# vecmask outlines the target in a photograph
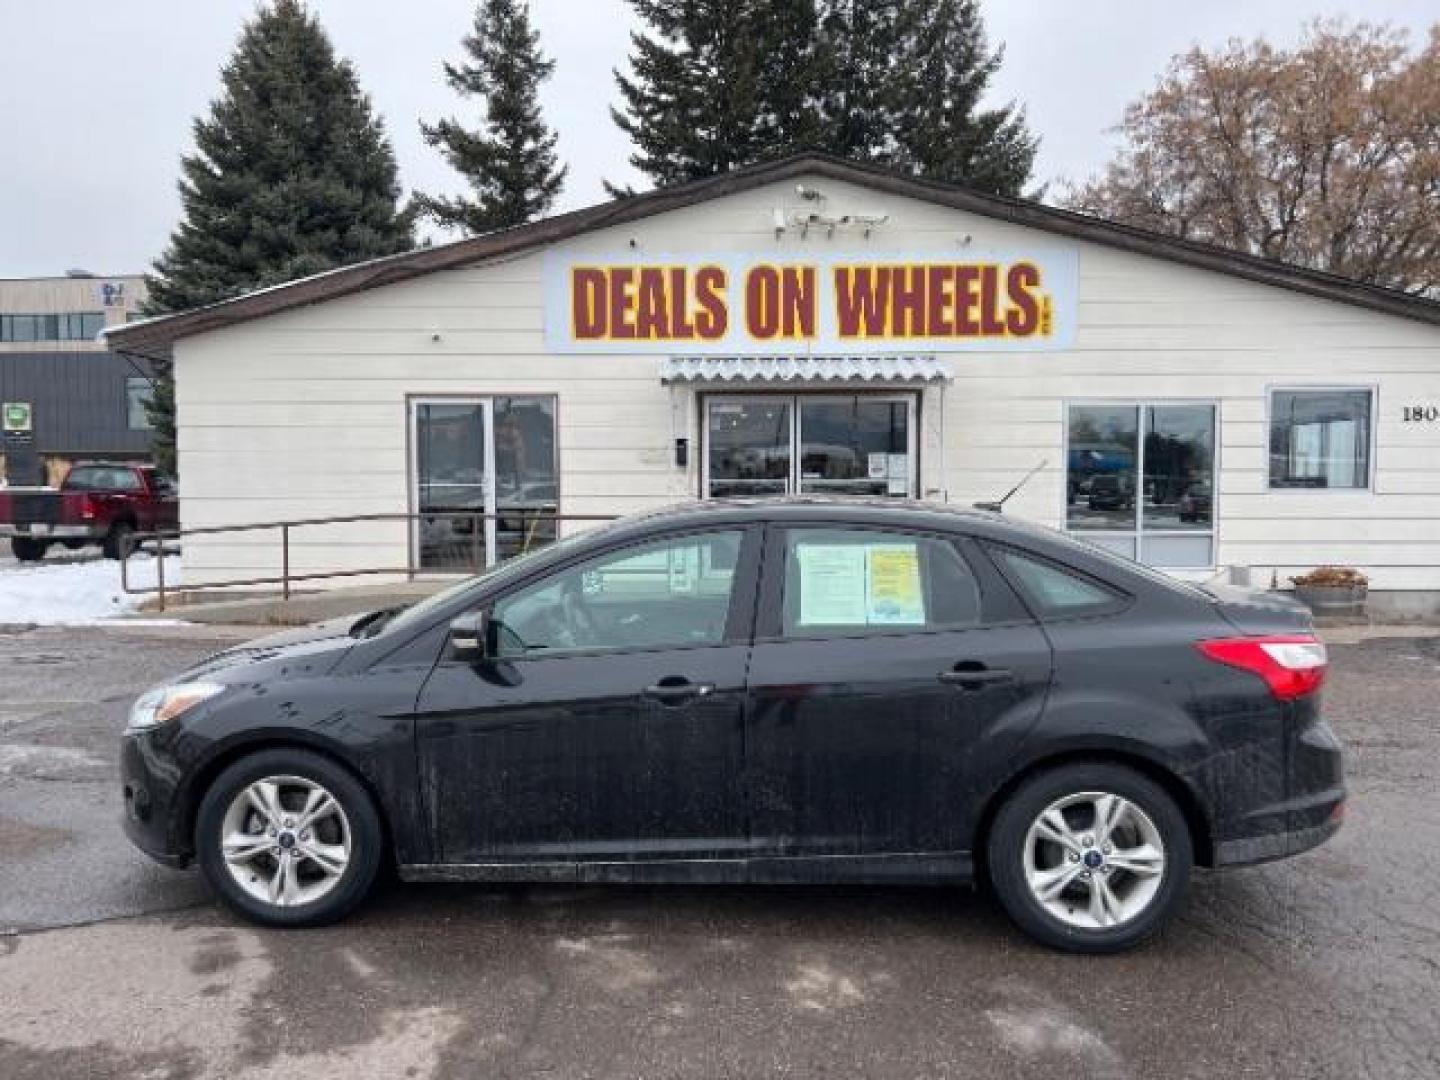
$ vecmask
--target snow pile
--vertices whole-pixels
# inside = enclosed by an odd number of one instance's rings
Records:
[[[109,559],[89,562],[0,568],[0,624],[74,625],[98,622],[136,610],[150,595],[130,595],[122,590],[119,564]],[[154,557],[142,554],[130,558],[128,582],[131,588],[153,587],[157,579],[157,563]],[[170,555],[165,562],[166,582],[178,584],[181,579],[180,558]]]

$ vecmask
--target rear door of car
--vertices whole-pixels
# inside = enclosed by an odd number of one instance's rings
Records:
[[[982,771],[1035,724],[1043,707],[1053,664],[1047,639],[991,563],[971,540],[953,535],[856,523],[775,525],[767,538],[756,640],[750,661],[746,748],[752,843],[758,856],[823,856],[968,851],[973,824],[968,802]]]

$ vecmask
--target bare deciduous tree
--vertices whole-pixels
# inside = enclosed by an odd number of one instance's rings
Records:
[[[1294,50],[1233,40],[1215,53],[1196,48],[1176,58],[1155,89],[1128,109],[1119,128],[1127,143],[1102,175],[1067,193],[1071,209],[1425,295],[1440,295],[1440,23],[1432,28],[1427,46],[1413,51],[1406,33],[1365,23],[1315,22]]]

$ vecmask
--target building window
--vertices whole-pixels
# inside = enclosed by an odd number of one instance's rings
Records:
[[[152,427],[146,406],[153,398],[153,386],[150,379],[139,376],[131,376],[126,379],[127,418],[129,430],[147,430]]]
[[[0,342],[92,341],[106,325],[104,312],[70,312],[43,314],[0,314]]]
[[[915,417],[916,401],[914,394],[827,394],[705,398],[705,457],[701,492],[707,497],[748,497],[813,493],[912,497],[917,487]]]
[[[554,398],[549,397],[499,396],[491,398],[421,400],[412,402],[413,444],[414,450],[412,486],[415,496],[419,566],[424,569],[457,570],[485,567],[548,544],[557,537],[554,515],[558,508]]]
[[[1213,522],[1216,408],[1213,403],[1119,403],[1069,406],[1067,420],[1066,527],[1094,543],[1151,565],[1170,568],[1207,567],[1214,563],[1214,527]]]
[[[1269,485],[1271,489],[1298,488],[1363,489],[1370,487],[1370,452],[1373,391],[1369,389],[1324,389],[1279,389],[1271,391],[1269,413]]]

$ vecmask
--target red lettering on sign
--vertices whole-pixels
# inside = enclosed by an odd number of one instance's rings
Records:
[[[928,296],[925,335],[934,338],[946,337],[954,333],[953,311],[954,303],[954,267],[943,265],[929,265],[926,270]]]
[[[979,301],[977,294],[978,276],[978,267],[968,264],[962,264],[955,268],[957,284],[956,315],[954,334],[959,337],[977,336],[981,328],[976,318],[975,309]]]
[[[751,336],[763,340],[775,337],[780,328],[780,292],[779,273],[774,266],[762,265],[751,269],[747,275],[746,290],[746,325]]]
[[[1010,335],[1020,337],[1031,336],[1040,326],[1040,306],[1034,290],[1039,289],[1041,278],[1039,269],[1032,263],[1018,263],[1010,268],[1007,277],[1007,292],[1011,306],[1006,315],[1006,326]]]
[[[881,268],[881,273],[891,275],[893,282],[891,289],[893,306],[890,329],[894,336],[923,336],[926,332],[927,316],[926,269],[920,266],[898,266],[891,268]]]
[[[614,339],[630,340],[638,336],[634,319],[634,311],[635,267],[615,267],[610,270],[608,287],[610,337]]]
[[[689,300],[688,271],[682,267],[674,267],[667,270],[668,281],[669,337],[676,340],[688,340],[696,337],[695,328],[689,316]]]
[[[605,301],[606,275],[600,268],[572,268],[572,312],[573,332],[576,340],[590,340],[603,338],[606,332]]]
[[[783,336],[790,338],[814,338],[816,331],[816,269],[810,266],[800,267],[788,266],[781,269],[781,311]]]
[[[668,313],[664,273],[662,269],[653,267],[639,268],[636,324],[637,336],[642,339],[666,339],[672,336]]]
[[[981,296],[981,334],[986,337],[1004,336],[1005,326],[1000,310],[1000,295],[998,266],[992,265],[985,265],[980,268]]]
[[[723,268],[715,266],[704,266],[697,272],[695,282],[698,311],[695,323],[697,335],[704,340],[719,340],[728,333],[728,310],[725,294],[727,286],[726,272]]]
[[[890,284],[888,275],[876,278],[873,266],[841,267],[834,269],[836,296],[837,331],[841,338],[883,337],[885,333]]]

